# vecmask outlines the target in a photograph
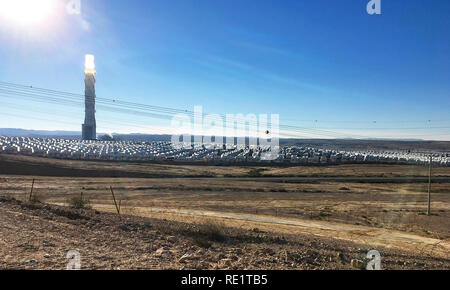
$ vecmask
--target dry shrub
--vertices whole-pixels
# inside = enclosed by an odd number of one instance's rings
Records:
[[[264,169],[258,168],[254,168],[252,169],[248,172],[248,176],[251,177],[261,177],[262,175],[262,171],[264,171]]]
[[[79,195],[81,196],[75,196],[68,199],[67,202],[70,207],[78,209],[88,208],[92,207],[90,205],[90,200],[87,198],[83,197],[83,195]]]
[[[43,203],[43,199],[41,195],[36,193],[32,193],[34,194],[29,198],[28,202],[31,203]]]
[[[193,237],[193,242],[197,245],[201,247],[208,248],[212,245],[212,242],[223,242],[227,240],[228,235],[226,226],[223,223],[212,220],[208,220],[201,224],[197,224],[194,229],[190,230],[188,234]]]

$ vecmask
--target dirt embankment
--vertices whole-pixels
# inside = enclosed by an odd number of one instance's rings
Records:
[[[402,182],[418,179],[422,182],[427,181],[428,175],[428,170],[427,166],[409,165],[362,164],[325,165],[315,166],[301,166],[293,164],[279,164],[275,166],[258,164],[251,166],[232,165],[220,166],[199,163],[195,164],[186,163],[156,162],[152,161],[144,162],[83,161],[79,160],[67,160],[5,154],[0,154],[0,174],[11,175],[51,176],[60,177],[121,177],[138,178],[203,177],[250,178],[255,179],[298,178],[303,182],[308,179],[326,178],[331,179],[339,178],[344,179],[355,179],[368,178],[365,182],[370,182],[377,178],[384,182],[391,178],[398,179]],[[433,177],[440,179],[450,178],[450,167],[436,167],[433,171]]]
[[[349,269],[351,259],[363,259],[371,248],[359,244],[331,239],[298,234],[294,235],[262,231],[257,229],[247,230],[225,227],[219,224],[191,224],[130,216],[122,216],[85,209],[75,209],[37,203],[31,204],[0,197],[0,269],[65,269],[68,262],[66,255],[69,250],[77,250],[81,256],[81,268],[86,269]],[[450,269],[450,260],[421,253],[411,253],[390,249],[380,248],[383,269]]]

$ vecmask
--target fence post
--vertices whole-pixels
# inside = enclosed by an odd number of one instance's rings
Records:
[[[117,203],[116,200],[114,192],[112,186],[110,186],[110,188],[113,198],[116,209],[119,216],[120,216],[120,208],[119,208]]]
[[[32,184],[32,185],[29,197],[29,201],[30,203],[32,199],[33,191],[34,187],[35,179],[33,179]]]

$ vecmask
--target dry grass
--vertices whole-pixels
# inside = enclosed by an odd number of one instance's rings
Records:
[[[198,231],[195,232],[195,235],[208,240],[216,242],[224,242],[227,238],[227,230],[224,223],[217,221],[209,219],[202,224],[198,225]]]
[[[80,196],[74,196],[70,198],[67,199],[66,203],[71,207],[76,209],[91,208],[90,201],[89,199],[84,197],[82,193]]]
[[[187,234],[193,238],[193,243],[202,248],[207,248],[211,247],[214,242],[224,243],[229,237],[228,230],[223,221],[221,221],[210,219],[206,219],[203,223],[197,224]]]

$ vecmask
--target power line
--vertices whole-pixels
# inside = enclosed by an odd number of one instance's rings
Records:
[[[2,83],[1,86],[0,93],[6,97],[11,95],[18,96],[30,99],[53,103],[61,105],[79,105],[83,104],[84,95],[61,92],[65,96],[57,95],[57,91],[42,89],[35,89],[31,87],[26,87],[18,85],[12,84],[13,89],[9,88],[10,85]],[[97,98],[97,103],[109,105],[107,106],[99,106],[99,107],[109,111],[126,113],[143,115],[144,116],[163,119],[172,119],[175,113],[181,113],[193,116],[196,113],[188,110],[183,110],[145,105],[102,98]],[[332,137],[339,137],[344,136],[340,133],[329,131],[306,128],[288,125],[280,125],[280,128],[283,128],[287,131],[297,132],[298,133]],[[153,111],[160,112],[167,115],[149,113],[145,111]],[[362,136],[351,134],[345,134],[360,138],[366,138],[366,136]],[[109,106],[119,106],[122,108],[112,108]],[[246,124],[240,123],[242,125]],[[129,108],[134,110],[127,109]]]
[[[128,125],[145,129],[149,129],[150,127],[151,126],[146,126],[133,122],[128,121],[130,120],[119,120],[115,117],[113,121],[108,120],[107,124],[120,125]],[[79,119],[79,114],[71,113],[73,114],[68,114],[68,112],[60,113],[51,112],[54,117],[55,116],[68,117],[68,116],[73,118],[70,119]],[[9,107],[14,109],[15,110],[23,111],[27,112],[32,111],[22,106],[5,103],[4,102],[3,107]],[[31,117],[28,116],[21,115],[15,114],[11,114],[1,113],[4,115],[10,115],[19,118],[26,119]],[[112,130],[117,130],[117,128],[106,127],[101,124],[99,124],[99,128],[107,129]],[[35,119],[54,122],[56,120],[45,119],[41,118],[39,119],[36,117]],[[64,123],[73,125],[73,122],[64,122]],[[60,123],[62,119],[58,118],[58,123]],[[0,95],[0,98],[4,96]],[[104,123],[106,122],[101,122]]]
[[[194,112],[189,110],[176,109],[172,108],[142,104],[135,103],[117,100],[118,99],[111,99],[96,97],[97,102],[103,102],[124,105],[130,107],[151,110],[155,110],[160,112],[175,113],[183,113],[194,114]],[[4,82],[0,82],[0,87],[5,87],[11,89],[11,87],[22,90],[30,91],[39,92],[56,96],[63,97],[68,97],[78,99],[82,98],[84,102],[85,95],[47,89],[39,88],[31,86],[27,86]],[[287,120],[301,122],[328,123],[368,123],[372,124],[385,123],[427,123],[450,122],[450,120],[428,120],[420,121],[414,120],[404,121],[388,121],[384,120],[378,121],[353,121],[333,120],[335,121],[327,120],[301,120],[295,119],[285,118],[282,120]],[[329,128],[332,129],[358,129],[356,128]],[[366,129],[365,127],[360,129]]]
[[[59,105],[76,106],[82,106],[85,100],[85,96],[81,94],[72,93],[15,84],[12,83],[0,82],[0,96],[7,97],[15,96],[39,102],[51,103]],[[130,114],[159,119],[170,120],[177,114],[185,114],[191,117],[195,116],[195,111],[148,105],[98,97],[95,99],[98,108],[107,111],[118,113]],[[296,126],[292,125],[280,124],[280,129],[286,132],[339,138],[342,137],[352,137],[362,139],[371,137],[354,134],[335,132],[329,130],[411,130],[434,129],[448,129],[449,127],[404,128],[334,128],[312,128]],[[254,123],[253,122],[236,122],[240,125],[258,125]],[[219,115],[221,120],[226,119],[226,115]],[[204,117],[208,114],[203,113]]]
[[[84,96],[70,93],[63,93],[67,96],[60,96],[56,94],[56,91],[50,90],[46,90],[50,93],[36,93],[31,86],[25,90],[17,88],[21,85],[14,85],[12,90],[3,84],[1,86],[0,92],[4,96],[12,95],[19,96],[26,98],[31,98],[34,102],[36,100],[58,104],[69,105],[79,105],[83,104]],[[164,115],[145,112],[148,107],[154,111],[161,111],[158,107],[132,103],[126,102],[116,102],[115,100],[110,100],[99,97],[97,102],[101,104],[105,102],[108,106],[99,105],[99,107],[109,111],[142,115],[148,117],[164,119],[168,120],[173,118],[174,112],[180,112],[187,113],[191,115],[195,115],[195,112],[184,110],[185,111],[168,108],[163,108],[162,113],[166,114],[169,113],[169,115]],[[334,132],[330,131],[306,128],[288,125],[280,125],[280,128],[284,128],[287,131],[305,134],[332,137],[342,137],[343,134]],[[132,108],[137,108],[133,110],[125,108],[111,108],[111,101],[116,105],[123,105],[120,103],[126,103],[125,107]],[[353,134],[344,134],[344,136],[356,136],[359,138],[366,138],[366,136],[361,136]],[[46,89],[39,89],[39,91],[43,91]]]

